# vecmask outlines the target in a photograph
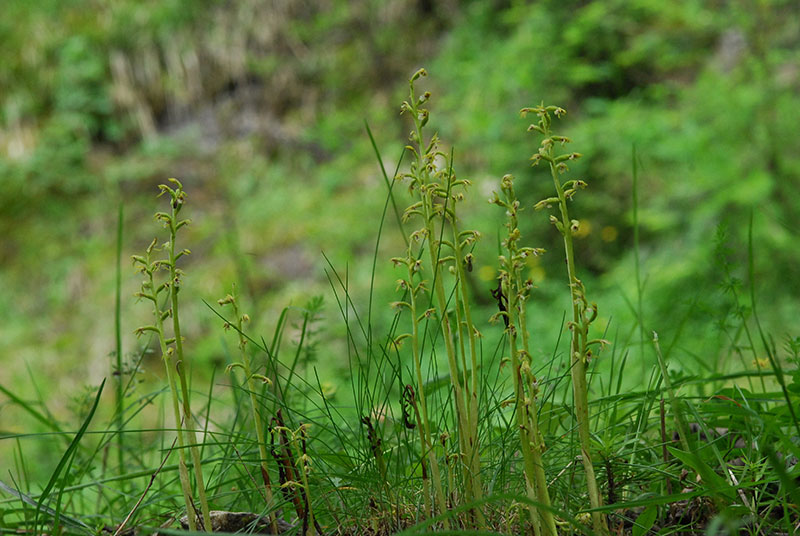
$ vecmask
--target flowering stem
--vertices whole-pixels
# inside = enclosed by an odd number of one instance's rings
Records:
[[[431,470],[436,499],[440,513],[444,513],[447,507],[442,484],[440,468],[432,445],[430,428],[424,384],[419,346],[419,321],[417,311],[417,292],[422,286],[413,287],[416,262],[411,262],[412,256],[411,247],[409,244],[408,253],[408,283],[413,288],[409,288],[409,299],[412,322],[411,344],[417,383],[421,420],[420,438],[423,456],[427,456],[429,465]],[[449,526],[449,521],[445,519],[445,526]],[[427,484],[427,477],[422,483]],[[427,501],[428,490],[425,491]]]
[[[183,272],[176,267],[177,260],[186,250],[176,253],[177,230],[184,225],[188,224],[188,220],[178,221],[178,214],[183,204],[185,197],[182,186],[177,180],[173,179],[177,186],[175,190],[167,188],[171,196],[171,216],[168,221],[170,236],[169,249],[169,269],[170,281],[169,285],[176,361],[175,365],[180,383],[182,393],[183,411],[183,418],[189,442],[189,447],[192,459],[205,530],[211,531],[211,524],[210,511],[206,495],[202,470],[202,465],[195,430],[195,423],[190,404],[190,395],[185,370],[185,364],[179,316],[179,306],[178,295]]]
[[[505,196],[503,201],[495,194],[492,202],[506,209],[508,234],[504,242],[506,253],[501,259],[501,292],[497,299],[507,299],[504,321],[509,340],[512,375],[514,387],[515,418],[519,433],[528,497],[546,507],[538,509],[531,505],[529,511],[535,533],[556,536],[557,532],[554,518],[549,508],[551,504],[542,457],[544,443],[539,429],[536,399],[538,383],[531,370],[525,309],[525,299],[532,282],[522,283],[520,272],[527,256],[540,254],[541,250],[519,247],[518,242],[521,236],[518,226],[518,212],[521,208],[513,187],[513,176],[505,175],[500,183]],[[522,349],[518,348],[520,338],[522,342]]]
[[[252,371],[250,359],[246,346],[248,341],[243,331],[243,323],[250,320],[247,314],[241,314],[235,296],[235,288],[233,293],[218,301],[221,306],[231,304],[235,320],[235,328],[238,333],[241,362],[230,365],[226,368],[229,372],[237,366],[241,366],[245,375],[251,406],[251,410],[255,428],[259,451],[261,473],[265,489],[265,499],[268,506],[273,506],[274,500],[272,486],[267,465],[268,454],[266,444],[263,420],[257,398],[256,376]],[[277,520],[274,512],[270,511],[268,516],[272,532],[278,534]],[[263,383],[270,384],[270,380],[264,376],[258,375]],[[226,322],[225,327],[229,329],[230,325]]]
[[[559,118],[567,112],[561,108],[549,105],[522,109],[523,116],[529,112],[535,112],[539,118],[538,123],[530,125],[529,131],[536,131],[544,137],[539,149],[531,159],[535,166],[542,160],[548,163],[557,196],[540,201],[534,208],[540,209],[557,203],[560,217],[551,214],[550,219],[562,235],[564,246],[572,307],[572,319],[568,324],[571,333],[570,350],[570,366],[573,389],[574,410],[576,416],[582,463],[586,474],[587,488],[591,508],[597,510],[603,503],[597,483],[591,457],[591,437],[588,407],[588,388],[586,374],[588,361],[592,356],[591,345],[603,346],[609,342],[602,340],[588,340],[589,325],[597,316],[596,304],[589,304],[585,296],[585,288],[576,273],[573,239],[573,234],[579,229],[579,221],[570,219],[567,203],[579,189],[585,188],[586,182],[579,180],[561,182],[559,175],[568,171],[567,162],[581,157],[579,153],[554,154],[555,143],[563,145],[570,142],[567,137],[551,134],[552,114]],[[608,535],[608,526],[605,516],[600,512],[595,511],[591,514],[594,530],[599,533]]]
[[[412,240],[423,244],[428,253],[432,279],[431,302],[436,304],[425,312],[424,316],[437,315],[445,346],[455,407],[459,446],[458,457],[461,461],[464,495],[468,502],[480,501],[482,495],[477,420],[477,376],[476,336],[469,309],[463,271],[460,264],[463,260],[461,238],[456,224],[455,203],[463,194],[453,195],[452,187],[461,184],[466,185],[467,181],[457,181],[447,158],[438,148],[438,136],[434,135],[426,140],[422,131],[429,118],[428,111],[421,106],[430,98],[430,92],[417,96],[414,90],[414,81],[427,74],[421,68],[410,80],[409,100],[403,102],[401,110],[411,115],[414,125],[407,148],[414,156],[410,172],[399,176],[411,179],[410,191],[416,195],[418,200],[404,212],[404,220],[417,215],[422,221],[422,227],[412,234]],[[450,271],[456,278],[454,291],[456,326],[452,326],[448,310],[448,302],[445,290],[443,266],[452,264]],[[413,343],[418,386],[424,421],[428,421],[423,389],[418,343]],[[414,326],[412,340],[419,341],[416,323],[420,320],[416,310],[418,303],[416,296],[412,296],[411,303],[401,302],[412,310]],[[399,259],[415,272],[421,269],[421,260],[413,257],[410,248],[405,259]],[[483,529],[485,522],[482,510],[476,507],[471,510],[476,526]],[[469,341],[472,366],[471,379],[467,375],[465,339]],[[454,234],[452,242],[444,237],[444,229],[449,223]],[[425,432],[424,449],[430,453],[430,429]],[[412,295],[423,286],[414,287],[410,271],[408,284]],[[431,463],[435,483],[439,481],[437,464]],[[459,336],[456,348],[455,333],[462,335],[465,325],[468,337]],[[437,166],[437,160],[444,158],[445,166]],[[437,498],[440,503],[445,502],[437,489]],[[478,233],[472,233],[473,241]]]
[[[162,195],[167,192],[170,199],[171,213],[158,212],[155,217],[169,229],[169,242],[159,247],[155,238],[146,251],[145,256],[133,256],[134,263],[139,265],[139,270],[147,274],[147,278],[142,284],[142,290],[137,295],[153,302],[155,321],[153,325],[137,328],[136,333],[140,335],[147,331],[157,332],[172,399],[180,457],[179,473],[187,510],[188,522],[191,530],[196,530],[197,513],[194,505],[184,449],[187,445],[191,454],[203,519],[203,529],[210,532],[212,527],[202,472],[201,461],[195,433],[195,425],[190,406],[190,397],[186,375],[179,316],[178,297],[183,271],[177,268],[177,261],[183,256],[189,254],[189,250],[176,251],[177,230],[188,224],[190,220],[179,220],[178,215],[185,200],[186,195],[180,182],[173,178],[168,180],[175,188],[163,184],[159,186]],[[154,273],[165,268],[169,274],[168,280],[156,286]],[[170,308],[162,310],[159,304],[159,294],[164,291],[168,291]],[[172,316],[173,338],[167,338],[163,321]],[[153,251],[167,251],[167,259],[152,259]],[[180,381],[180,395],[177,389]]]

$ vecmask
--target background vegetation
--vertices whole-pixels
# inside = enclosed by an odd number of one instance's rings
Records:
[[[419,84],[432,92],[430,129],[438,131],[460,175],[474,184],[460,215],[483,234],[469,282],[482,324],[497,310],[489,290],[495,287],[503,213],[485,202],[506,172],[515,174],[517,195],[531,206],[553,188],[526,160],[537,149],[518,110],[544,101],[570,110],[560,129],[584,156],[571,169],[591,184],[570,210],[581,219],[575,256],[618,360],[627,355],[622,390],[643,387],[657,365],[649,334],[658,331],[676,381],[750,370],[756,365],[745,328],[752,325],[752,304],[742,298],[755,286],[761,325],[776,341],[778,361],[793,371],[791,338],[798,336],[800,161],[800,11],[793,0],[679,1],[648,0],[488,2],[386,0],[263,2],[77,0],[72,2],[4,0],[0,20],[0,383],[0,432],[9,439],[0,441],[0,466],[10,468],[22,444],[29,457],[31,489],[41,488],[55,468],[49,431],[78,429],[103,378],[128,377],[146,341],[134,338],[133,328],[147,322],[149,311],[132,297],[141,282],[126,262],[153,239],[154,194],[167,177],[179,177],[188,193],[187,259],[182,321],[192,351],[194,389],[225,399],[230,381],[219,379],[235,344],[219,331],[220,320],[209,307],[236,285],[252,321],[246,331],[269,340],[289,304],[285,345],[298,345],[304,319],[314,318],[312,344],[304,343],[300,366],[306,379],[320,378],[320,389],[346,406],[356,398],[347,330],[329,282],[333,268],[348,279],[348,292],[359,308],[371,303],[373,333],[390,332],[396,275],[388,259],[402,252],[404,232],[388,218],[376,257],[374,297],[370,295],[376,239],[387,190],[364,124],[368,122],[391,178],[411,126],[398,112],[411,74],[423,64],[432,75]],[[528,210],[519,221],[527,243],[550,251],[525,267],[536,286],[527,315],[538,359],[559,352],[567,300],[559,240],[542,215]],[[121,295],[123,371],[114,370],[117,207],[124,205]],[[146,353],[136,379],[138,397],[164,385],[159,355]],[[161,423],[162,405],[142,407],[142,428]],[[595,373],[602,384],[613,370],[614,360],[599,359]],[[705,396],[736,383],[729,379],[696,388]],[[97,411],[108,418],[113,412],[111,389]]]

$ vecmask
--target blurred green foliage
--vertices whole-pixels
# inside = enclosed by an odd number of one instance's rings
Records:
[[[451,34],[431,71],[444,78],[445,115],[454,118],[446,133],[470,166],[496,177],[509,170],[527,178],[529,200],[542,198],[550,183],[539,173],[527,171],[520,153],[523,124],[509,120],[519,108],[543,100],[562,103],[570,110],[568,133],[585,157],[574,167],[592,181],[591,193],[575,203],[591,229],[579,247],[580,261],[602,277],[605,288],[620,287],[630,298],[633,294],[632,147],[637,149],[640,178],[640,228],[646,273],[646,313],[652,328],[677,329],[676,305],[699,300],[708,307],[697,308],[696,322],[720,304],[718,269],[713,257],[714,228],[727,220],[734,252],[732,261],[742,270],[747,260],[747,223],[752,210],[755,215],[756,282],[761,296],[773,306],[772,322],[785,316],[797,294],[797,282],[777,275],[791,273],[799,258],[791,244],[800,230],[793,222],[800,207],[800,183],[796,157],[800,141],[795,126],[799,118],[797,53],[800,48],[796,4],[781,1],[726,3],[691,1],[668,3],[641,0],[632,2],[536,2],[498,10],[486,3],[473,3]],[[526,230],[536,243],[553,247],[556,237],[534,216]],[[560,258],[547,257],[548,271],[559,270]],[[696,336],[708,331],[703,321],[699,321]]]
[[[280,308],[327,291],[321,249],[339,266],[347,264],[355,294],[367,295],[377,224],[386,193],[362,124],[369,120],[391,175],[408,129],[397,109],[407,78],[420,64],[429,68],[433,124],[455,151],[455,169],[478,184],[475,192],[491,191],[505,172],[516,174],[519,197],[527,203],[523,231],[526,242],[556,252],[556,235],[530,206],[551,189],[546,176],[527,162],[536,145],[517,111],[543,101],[567,107],[566,133],[584,157],[574,168],[591,180],[591,191],[575,202],[587,232],[575,249],[603,314],[629,330],[636,293],[633,261],[632,150],[638,155],[641,252],[644,272],[646,328],[677,335],[687,314],[686,356],[718,351],[726,336],[709,328],[732,307],[720,284],[714,229],[727,220],[728,260],[737,278],[746,279],[748,221],[754,213],[755,278],[764,316],[778,338],[797,330],[798,277],[797,216],[800,205],[800,18],[796,1],[774,0],[660,2],[656,0],[494,2],[389,0],[262,2],[90,0],[72,2],[5,0],[0,25],[0,275],[1,363],[35,357],[64,373],[74,357],[92,354],[84,366],[102,376],[114,334],[106,317],[112,309],[113,224],[117,202],[126,203],[125,255],[137,252],[149,242],[150,196],[166,177],[177,176],[186,184],[195,222],[186,238],[194,245],[187,286],[212,302],[236,279],[247,293],[257,325],[268,333]],[[538,267],[538,312],[530,321],[543,330],[543,347],[555,340],[563,304],[560,255],[552,253]],[[496,267],[498,217],[476,192],[470,225],[485,232],[477,267]],[[222,360],[213,318],[200,302],[187,305],[201,361]],[[392,300],[391,267],[378,262],[378,278],[390,282],[378,290],[376,304]],[[390,229],[379,253],[379,262],[397,253],[400,233]],[[475,278],[476,296],[489,307],[489,282]],[[330,309],[330,338],[342,334]],[[123,288],[129,297],[137,283],[131,275]],[[137,324],[127,303],[124,317],[129,327]],[[7,368],[0,381],[23,375]],[[319,350],[335,353],[344,341]]]

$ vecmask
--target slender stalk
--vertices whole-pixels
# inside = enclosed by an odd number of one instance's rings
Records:
[[[509,325],[508,329],[515,402],[515,417],[520,436],[520,440],[527,491],[529,498],[535,501],[539,498],[539,492],[547,493],[546,480],[543,487],[539,484],[536,466],[542,467],[541,452],[538,447],[533,445],[530,421],[529,417],[528,404],[536,404],[533,400],[527,398],[524,391],[523,382],[522,364],[517,344],[518,318],[514,312],[518,305],[518,300],[510,297],[515,294],[515,289],[509,278],[505,277],[503,283],[503,293],[509,297],[508,314]],[[540,534],[543,524],[536,508],[532,504],[529,508],[530,518],[536,534]],[[544,523],[545,534],[555,535],[554,521],[551,514],[550,519]],[[533,458],[538,454],[538,462]]]
[[[467,452],[469,469],[471,474],[473,487],[473,499],[477,500],[482,497],[482,487],[480,475],[480,446],[478,440],[478,387],[477,330],[473,324],[470,305],[465,266],[471,262],[472,256],[468,257],[462,252],[463,247],[473,244],[479,236],[476,231],[469,231],[459,232],[457,221],[454,217],[451,223],[453,234],[453,249],[456,260],[455,265],[459,288],[457,294],[463,315],[464,323],[470,350],[470,373],[469,384],[464,377],[464,385],[468,387],[467,415],[469,431],[468,438],[470,442]],[[466,364],[464,364],[464,373],[466,376]],[[459,317],[459,326],[463,323]],[[482,511],[478,514],[482,519]],[[463,341],[461,335],[458,340]]]
[[[588,340],[589,325],[597,316],[596,305],[587,303],[584,285],[577,276],[574,253],[573,234],[579,227],[579,221],[570,219],[567,202],[580,189],[585,188],[586,182],[579,180],[561,181],[559,175],[568,171],[567,162],[581,157],[579,153],[566,153],[555,156],[554,147],[557,142],[563,145],[571,141],[567,137],[551,134],[551,114],[561,118],[566,112],[561,108],[550,105],[522,109],[523,116],[529,112],[535,112],[539,118],[538,124],[531,124],[528,131],[536,131],[544,137],[538,152],[531,159],[534,166],[543,160],[548,163],[557,196],[545,199],[536,204],[536,209],[558,205],[559,217],[551,214],[550,221],[562,233],[572,307],[572,320],[567,324],[571,332],[570,351],[570,366],[573,389],[573,399],[583,466],[585,472],[590,505],[594,509],[600,508],[603,503],[591,458],[591,436],[588,407],[588,388],[586,374],[588,361],[592,356],[591,345],[603,346],[608,342],[600,339]],[[603,514],[595,511],[591,514],[594,530],[601,534],[608,534],[607,520]]]
[[[523,406],[526,412],[527,423],[530,429],[528,434],[530,452],[537,497],[539,502],[548,507],[552,504],[550,499],[542,455],[546,448],[539,426],[538,417],[538,409],[536,400],[538,393],[538,381],[534,376],[531,369],[529,345],[525,306],[526,290],[529,286],[529,282],[522,283],[520,273],[518,269],[515,279],[515,289],[518,296],[519,305],[515,311],[517,315],[517,321],[522,337],[522,353],[527,360],[521,368],[524,373],[524,382],[529,391],[529,398],[525,399]],[[555,521],[551,511],[545,508],[539,510],[542,523],[545,534],[557,535]]]
[[[414,156],[410,172],[398,177],[410,179],[412,192],[416,191],[417,201],[405,210],[404,220],[417,215],[422,221],[422,227],[412,234],[412,241],[423,242],[427,250],[432,279],[431,300],[436,305],[424,312],[424,316],[437,315],[446,352],[455,407],[464,494],[468,502],[481,500],[480,462],[477,425],[477,364],[475,334],[472,324],[462,270],[459,264],[463,261],[460,240],[457,230],[454,205],[464,194],[453,195],[453,186],[466,185],[467,181],[456,181],[447,156],[438,150],[438,138],[435,134],[427,141],[422,133],[428,119],[428,111],[421,107],[431,97],[429,92],[417,97],[414,90],[414,81],[427,74],[421,68],[410,80],[409,100],[402,103],[401,111],[411,114],[414,124],[408,149]],[[454,264],[449,270],[456,276],[455,309],[458,325],[453,328],[448,312],[448,302],[445,290],[443,265]],[[455,334],[462,329],[462,318],[467,328],[470,345],[470,359],[473,363],[471,379],[467,379],[466,354],[463,337],[459,337],[459,348],[455,342]],[[474,508],[471,513],[478,528],[485,527],[485,519],[481,508]],[[394,259],[414,267],[415,271],[421,268],[421,260],[412,258],[410,252],[405,259]],[[455,234],[453,242],[443,239],[445,228],[449,222]],[[421,373],[418,367],[417,381],[422,392]],[[444,159],[446,167],[438,166],[438,159]],[[451,255],[444,255],[445,247],[450,249]],[[416,358],[418,364],[420,352],[416,349]],[[477,237],[477,233],[471,233],[472,241]],[[421,399],[424,415],[428,414]],[[416,322],[416,302],[414,302],[414,314]],[[463,363],[459,367],[459,356]],[[410,303],[400,303],[410,307]]]
[[[433,285],[438,307],[438,315],[441,331],[443,335],[450,372],[451,385],[454,393],[459,433],[459,442],[463,453],[467,451],[466,434],[468,429],[466,413],[466,408],[462,386],[459,380],[460,375],[454,341],[453,332],[447,312],[447,302],[441,269],[440,242],[435,238],[438,234],[434,222],[435,215],[438,211],[433,202],[433,195],[437,192],[427,172],[420,171],[420,192],[422,199],[423,218],[425,222],[424,230],[427,237],[427,248],[431,269],[433,273]],[[421,121],[415,117],[416,135],[422,149],[422,130]],[[417,161],[418,169],[426,169],[422,157],[418,155]],[[414,100],[413,87],[412,88],[412,101]],[[471,491],[471,484],[466,488]]]
[[[152,252],[158,250],[155,238],[147,249],[144,257],[134,255],[134,262],[140,264],[141,271],[145,273],[147,278],[142,284],[142,289],[136,296],[150,300],[153,304],[155,321],[153,325],[141,327],[136,330],[137,335],[141,335],[146,331],[152,331],[157,334],[162,357],[164,361],[167,379],[171,394],[173,415],[176,425],[176,430],[179,459],[179,477],[187,511],[187,516],[190,530],[196,530],[196,514],[188,469],[186,462],[185,443],[179,401],[178,389],[171,359],[173,354],[173,349],[169,347],[164,328],[164,319],[168,317],[169,312],[160,310],[158,295],[165,287],[156,285],[154,273],[162,267],[162,261],[152,260]]]
[[[117,439],[118,471],[123,471],[124,463],[124,443],[122,434],[124,425],[124,394],[122,364],[121,308],[121,268],[123,225],[123,205],[121,201],[118,208],[117,237],[117,249],[115,287],[115,362],[117,377],[115,396],[116,409],[115,416],[117,432]]]
[[[588,408],[588,388],[586,376],[587,362],[584,350],[586,342],[586,334],[577,328],[582,321],[581,301],[582,297],[579,293],[580,283],[576,275],[572,230],[573,226],[570,221],[564,191],[561,186],[555,166],[551,162],[551,172],[558,195],[566,258],[572,300],[573,326],[570,346],[571,366],[571,376],[573,385],[574,407],[578,428],[579,441],[581,446],[582,460],[586,476],[591,508],[600,508],[603,504],[602,497],[599,491],[591,458],[591,437]],[[608,530],[605,518],[600,512],[592,512],[594,529],[607,534]]]
[[[419,400],[419,409],[421,424],[420,434],[422,453],[423,457],[427,456],[433,482],[437,504],[441,513],[447,511],[447,506],[442,484],[440,468],[432,444],[429,419],[422,370],[419,342],[420,337],[419,328],[419,320],[417,310],[417,293],[424,288],[424,284],[420,283],[413,288],[409,288],[409,300],[412,323],[411,343],[417,386],[417,393]],[[408,282],[407,286],[412,287],[414,283],[416,261],[408,263]],[[407,257],[409,261],[414,258],[412,255],[411,246],[409,246]],[[449,525],[449,521],[445,519],[445,526]],[[423,479],[424,485],[427,479]]]
[[[464,465],[464,484],[467,498],[471,502],[481,498],[479,475],[479,449],[477,433],[477,420],[470,417],[463,386],[460,381],[460,375],[454,339],[454,331],[447,313],[447,301],[444,286],[440,248],[442,242],[435,238],[438,234],[434,222],[436,214],[442,216],[441,226],[445,226],[447,207],[442,208],[434,204],[434,195],[442,193],[426,171],[420,173],[422,180],[421,190],[430,264],[433,271],[433,285],[438,307],[438,315],[444,340],[450,373],[451,384],[454,394],[459,432],[458,436],[460,448],[468,460]],[[419,118],[419,114],[414,114],[417,137],[420,142],[420,150],[422,150],[422,122]],[[476,509],[479,527],[485,523],[481,509]],[[418,156],[419,169],[427,169],[421,156]],[[415,102],[412,85],[411,100]]]
[[[190,220],[178,220],[178,214],[185,200],[186,195],[180,182],[174,178],[169,180],[176,188],[160,185],[161,195],[168,192],[170,199],[171,213],[158,212],[155,217],[169,229],[169,241],[158,248],[156,238],[147,249],[145,256],[134,256],[133,260],[148,277],[137,296],[153,301],[155,324],[138,328],[135,332],[140,335],[147,331],[157,332],[171,393],[180,457],[180,478],[187,509],[188,522],[191,530],[196,530],[196,512],[185,457],[184,446],[189,448],[194,470],[203,519],[203,529],[210,532],[212,527],[209,508],[206,496],[199,450],[196,439],[194,418],[190,406],[190,395],[185,371],[183,347],[179,318],[178,298],[183,272],[176,265],[179,258],[190,253],[187,249],[176,251],[177,230],[188,224]],[[159,294],[165,291],[169,293],[170,308],[162,311],[159,305]],[[168,280],[156,286],[154,273],[165,268],[169,273]],[[167,338],[163,321],[172,316],[173,337]],[[167,250],[167,259],[153,259],[153,252]],[[180,382],[180,395],[177,389]]]
[[[195,429],[195,422],[190,403],[190,394],[185,369],[183,346],[179,316],[179,306],[178,295],[183,272],[177,268],[176,264],[179,257],[185,255],[189,250],[176,251],[177,230],[188,223],[188,220],[178,221],[178,214],[186,197],[178,180],[172,179],[177,186],[177,190],[167,189],[172,197],[171,208],[171,216],[167,222],[170,233],[170,240],[168,249],[169,257],[169,269],[170,281],[169,286],[173,327],[175,355],[175,364],[182,393],[183,417],[192,458],[196,482],[204,523],[204,530],[211,531],[211,526],[210,510],[207,499],[202,471],[202,467]]]
[[[235,287],[232,293],[217,302],[222,306],[229,304],[233,307],[235,327],[238,335],[241,361],[230,365],[226,368],[230,372],[233,368],[241,367],[244,373],[251,404],[251,410],[255,428],[259,451],[261,475],[264,483],[266,504],[270,507],[274,505],[274,496],[267,464],[268,455],[264,427],[264,423],[257,397],[257,391],[256,378],[266,384],[272,383],[266,376],[253,373],[249,354],[246,348],[248,340],[243,331],[243,324],[251,319],[247,314],[241,314],[235,297]],[[272,533],[278,534],[277,520],[274,511],[270,510],[268,514]],[[232,326],[226,322],[224,327],[228,329]]]
[[[538,383],[531,370],[528,336],[524,303],[532,283],[522,282],[521,271],[528,256],[541,254],[544,250],[531,248],[519,248],[518,243],[521,235],[518,226],[518,213],[520,206],[513,188],[513,176],[505,175],[500,183],[505,199],[501,200],[495,192],[492,202],[506,209],[508,234],[504,242],[506,254],[500,257],[502,265],[500,292],[495,294],[500,304],[506,308],[497,315],[503,317],[509,341],[515,405],[515,418],[519,434],[528,497],[547,507],[551,505],[542,456],[545,446],[539,429],[536,399]],[[556,521],[548,508],[538,509],[531,504],[529,512],[535,535],[557,536]],[[522,350],[518,345],[521,338]]]

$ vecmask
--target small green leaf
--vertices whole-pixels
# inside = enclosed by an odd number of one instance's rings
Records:
[[[733,488],[725,479],[720,476],[696,454],[679,450],[673,447],[667,446],[671,454],[698,473],[709,491],[730,501],[735,501],[736,495]]]
[[[644,509],[644,510],[637,518],[632,528],[632,536],[644,536],[652,527],[657,517],[658,509],[656,505],[650,505]]]

